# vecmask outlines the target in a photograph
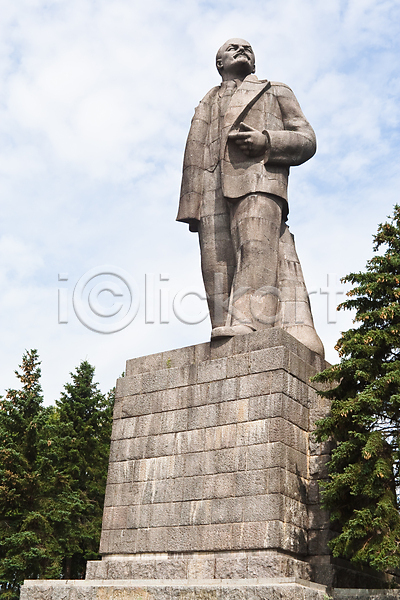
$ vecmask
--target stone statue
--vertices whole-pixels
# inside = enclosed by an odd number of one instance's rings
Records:
[[[212,325],[211,338],[227,337],[273,327],[282,327],[312,350],[323,356],[323,346],[314,328],[307,291],[292,236],[286,224],[288,212],[287,187],[290,166],[300,165],[312,157],[316,149],[315,135],[290,88],[284,84],[258,79],[255,75],[255,57],[251,45],[243,39],[229,39],[217,52],[216,65],[223,82],[208,92],[195,111],[186,145],[178,220],[188,223],[190,231],[198,231],[201,253],[201,265]]]

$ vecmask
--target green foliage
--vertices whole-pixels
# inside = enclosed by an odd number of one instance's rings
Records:
[[[39,361],[36,350],[32,350],[24,355],[20,369],[16,374],[22,385],[20,390],[8,390],[5,398],[1,400],[0,421],[0,589],[1,597],[7,599],[17,598],[19,594],[19,585],[23,577],[37,578],[39,573],[52,574],[53,560],[51,526],[45,513],[42,509],[43,491],[47,486],[44,473],[45,467],[40,450],[41,443],[44,434],[46,411],[42,406],[43,399],[41,390]]]
[[[93,382],[94,367],[84,360],[74,373],[71,373],[72,383],[65,384],[65,390],[57,404],[54,427],[55,437],[55,450],[59,467],[68,478],[72,489],[77,495],[79,502],[75,508],[73,522],[69,524],[65,532],[63,572],[65,578],[83,578],[86,560],[99,558],[98,553],[109,452],[114,394],[112,390],[106,397],[98,390],[98,384]]]
[[[43,397],[40,382],[39,358],[36,349],[25,353],[17,377],[21,383],[21,390],[8,390],[5,398],[0,399],[0,599],[13,600],[19,598],[19,587],[24,579],[72,577],[79,578],[84,576],[85,563],[88,558],[97,558],[111,429],[112,391],[106,397],[99,392],[97,384],[93,383],[94,368],[85,361],[77,369],[56,407],[43,408]]]
[[[341,359],[339,364],[332,366],[316,376],[313,381],[331,385],[330,389],[319,394],[332,400],[331,413],[317,424],[316,436],[319,441],[331,439],[336,443],[329,466],[329,481],[323,484],[323,504],[331,513],[331,519],[340,525],[342,532],[329,543],[334,555],[348,558],[359,564],[365,564],[379,570],[398,568],[400,564],[400,515],[398,506],[400,457],[399,452],[400,430],[400,207],[396,205],[390,221],[380,225],[374,240],[374,251],[385,250],[368,261],[365,272],[349,274],[342,280],[356,285],[348,294],[348,299],[338,308],[355,310],[354,327],[341,335],[336,347]]]

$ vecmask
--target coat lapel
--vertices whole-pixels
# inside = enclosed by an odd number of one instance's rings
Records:
[[[272,84],[268,81],[259,81],[255,75],[248,75],[233,95],[227,111],[224,117],[221,138],[221,155],[223,155],[228,135],[231,130],[237,128],[240,122],[244,120],[245,116],[255,103],[261,96]]]
[[[271,85],[269,81],[259,81],[255,75],[249,75],[244,80],[240,86],[236,90],[232,97],[229,107],[224,118],[224,128],[231,128],[240,122],[245,115],[259,98]]]

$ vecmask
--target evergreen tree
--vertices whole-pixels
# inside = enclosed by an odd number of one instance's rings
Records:
[[[64,532],[60,532],[64,554],[62,577],[67,578],[83,578],[87,559],[99,559],[98,553],[108,464],[114,394],[113,390],[106,396],[99,391],[98,384],[94,382],[94,367],[84,360],[77,369],[75,373],[71,373],[72,383],[66,384],[60,400],[56,402],[54,430],[54,450],[57,455],[59,468],[70,483],[72,491],[77,495],[78,501],[75,507],[73,516]]]
[[[44,408],[40,379],[40,363],[36,349],[25,353],[17,376],[22,385],[20,390],[8,390],[5,398],[0,398],[0,599],[15,600],[19,597],[19,588],[24,579],[80,578],[84,576],[86,559],[98,557],[98,551],[111,431],[111,415],[114,395],[112,390],[107,396],[102,395],[93,381],[94,368],[85,360],[77,369],[56,407]]]
[[[22,385],[21,390],[9,389],[5,398],[0,399],[0,596],[5,599],[19,598],[19,587],[24,578],[36,578],[40,575],[46,577],[56,574],[55,565],[55,550],[58,544],[52,535],[52,528],[42,504],[48,487],[45,467],[41,452],[47,412],[42,406],[43,398],[40,383],[40,363],[36,349],[24,353],[20,370],[15,372]]]
[[[400,516],[399,512],[400,472],[399,443],[400,439],[400,206],[396,205],[390,221],[380,225],[374,239],[374,251],[382,250],[368,261],[365,272],[348,274],[342,281],[357,285],[347,294],[348,298],[339,308],[355,310],[354,327],[341,335],[336,347],[341,358],[340,363],[327,369],[315,377],[315,381],[331,385],[321,395],[331,399],[331,413],[317,424],[316,436],[319,441],[330,439],[336,444],[329,466],[329,481],[323,485],[323,504],[331,513],[331,520],[340,524],[340,533],[329,543],[334,555],[348,558],[362,565],[368,565],[379,570],[398,568],[400,564]]]

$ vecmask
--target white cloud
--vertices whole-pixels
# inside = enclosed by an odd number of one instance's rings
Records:
[[[0,30],[0,186],[3,226],[0,244],[2,290],[1,386],[14,385],[13,373],[25,348],[37,347],[42,358],[45,393],[52,401],[78,362],[87,357],[95,364],[104,389],[121,373],[125,358],[207,340],[209,324],[185,326],[174,318],[169,325],[145,325],[143,308],[128,330],[103,337],[84,328],[71,311],[68,325],[57,324],[57,287],[65,285],[70,296],[75,283],[90,267],[110,263],[127,270],[142,284],[145,272],[170,273],[171,293],[188,285],[201,286],[197,240],[175,221],[183,147],[195,104],[219,80],[214,65],[215,51],[227,38],[238,35],[249,39],[256,51],[258,76],[289,83],[318,134],[319,152],[311,162],[291,172],[290,220],[309,287],[325,287],[327,273],[343,274],[362,268],[372,252],[372,233],[391,211],[398,188],[398,65],[396,41],[399,8],[395,0],[326,0],[317,4],[312,0],[228,2],[210,3],[197,0],[143,3],[127,0],[102,1],[84,0],[23,0],[17,3],[3,3]],[[335,360],[333,347],[341,328],[349,327],[350,317],[339,314],[337,324],[326,325],[326,296],[313,296],[315,319],[331,360]],[[62,285],[57,279],[58,272],[68,272],[69,280]]]

